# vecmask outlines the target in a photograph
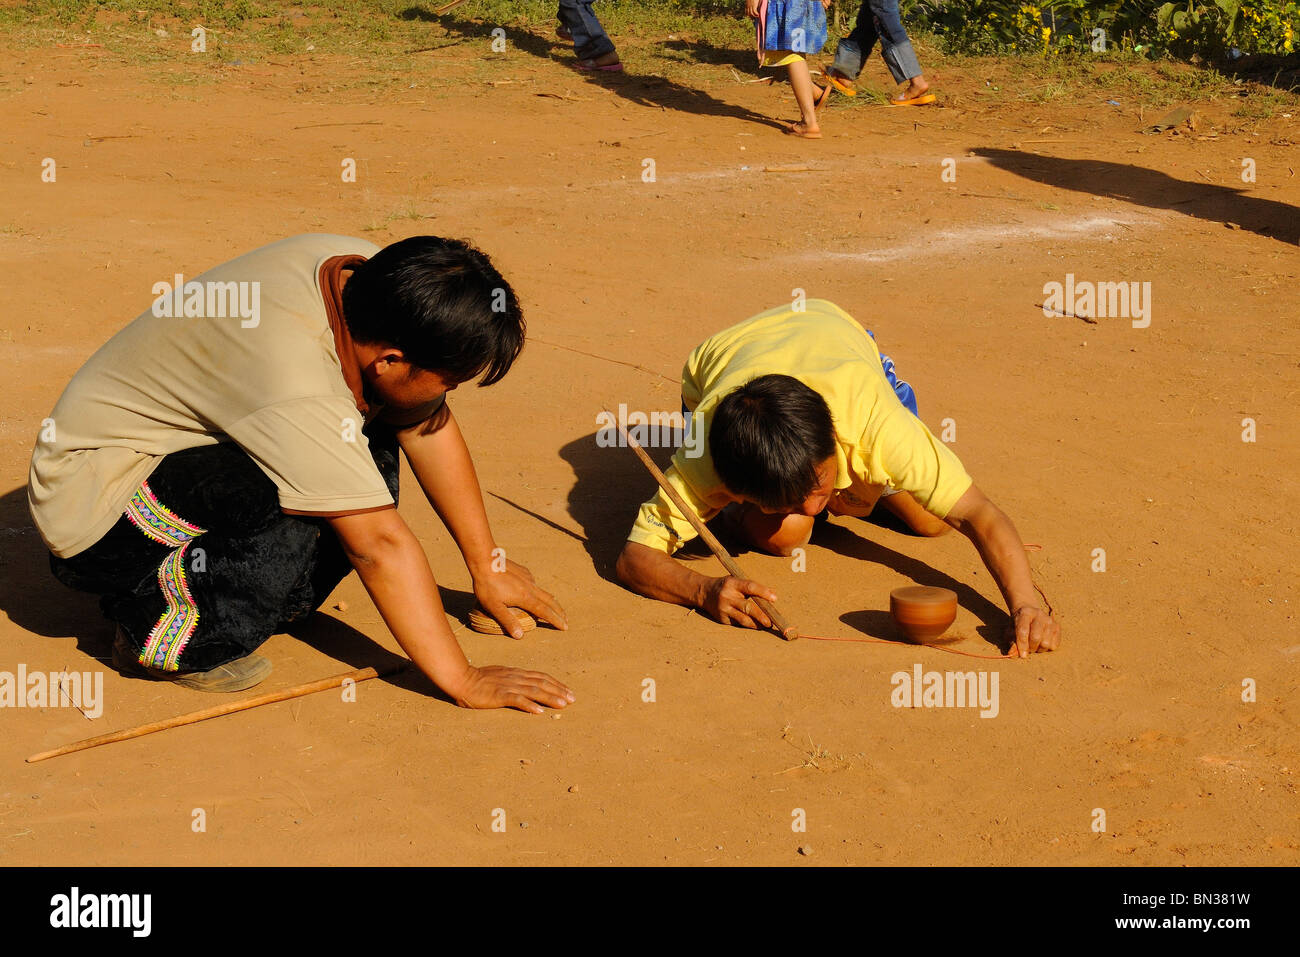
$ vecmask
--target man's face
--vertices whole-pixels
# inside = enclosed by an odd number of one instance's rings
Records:
[[[374,392],[383,404],[398,409],[413,409],[424,405],[455,389],[460,383],[439,373],[414,367],[404,359],[388,356],[379,358],[366,368],[366,376]]]
[[[775,509],[764,508],[756,503],[750,502],[766,514],[797,514],[812,517],[824,510],[835,490],[835,480],[837,476],[837,459],[833,456],[816,466],[817,483],[811,493],[799,504],[787,507]]]

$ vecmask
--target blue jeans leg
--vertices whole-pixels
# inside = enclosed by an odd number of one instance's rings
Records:
[[[593,59],[613,52],[615,48],[592,9],[593,0],[560,0],[556,16],[572,34],[575,53],[579,59]]]
[[[897,0],[864,0],[856,18],[854,29],[838,44],[833,68],[839,73],[854,78],[858,76],[877,41],[881,44],[882,56],[896,83],[901,83],[923,73],[902,21]]]
[[[852,31],[838,42],[832,69],[844,76],[855,79],[859,76],[878,39],[878,34],[873,17],[869,13],[868,0],[863,0]]]
[[[902,403],[913,415],[919,416],[917,401],[914,391],[910,384],[897,377],[893,360],[882,352],[880,352],[881,364],[887,380]],[[875,336],[871,330],[866,330],[867,335],[875,342]]]

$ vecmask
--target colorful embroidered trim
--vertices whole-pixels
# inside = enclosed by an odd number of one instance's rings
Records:
[[[202,534],[205,530],[182,519],[159,502],[146,481],[141,485],[126,507],[125,513],[132,523],[148,537],[157,542],[174,547],[183,545]]]
[[[198,624],[199,611],[188,588],[184,567],[185,555],[191,543],[186,543],[168,554],[158,568],[158,581],[168,607],[150,633],[139,659],[140,663],[149,667],[170,671],[179,670],[179,658]]]
[[[173,547],[158,567],[158,580],[167,608],[151,631],[139,657],[139,663],[145,666],[168,671],[179,671],[179,658],[196,628],[199,620],[199,610],[189,590],[185,573],[185,556],[192,541],[206,530],[184,520],[160,503],[145,481],[126,507],[126,514],[133,524],[152,540]]]

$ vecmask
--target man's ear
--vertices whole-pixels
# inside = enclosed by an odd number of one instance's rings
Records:
[[[407,364],[403,352],[395,347],[386,347],[372,359],[370,366],[374,375],[379,376],[385,375],[392,369],[399,366],[405,368]]]

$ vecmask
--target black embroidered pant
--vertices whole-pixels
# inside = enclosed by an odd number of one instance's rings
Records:
[[[203,671],[248,655],[289,623],[312,614],[352,568],[327,520],[283,514],[274,484],[238,446],[228,442],[167,455],[136,494],[116,524],[94,546],[68,559],[50,556],[54,576],[72,588],[100,595],[103,614],[121,627],[144,665],[165,670]],[[399,469],[395,434],[381,426],[367,432],[371,454],[396,501]]]

